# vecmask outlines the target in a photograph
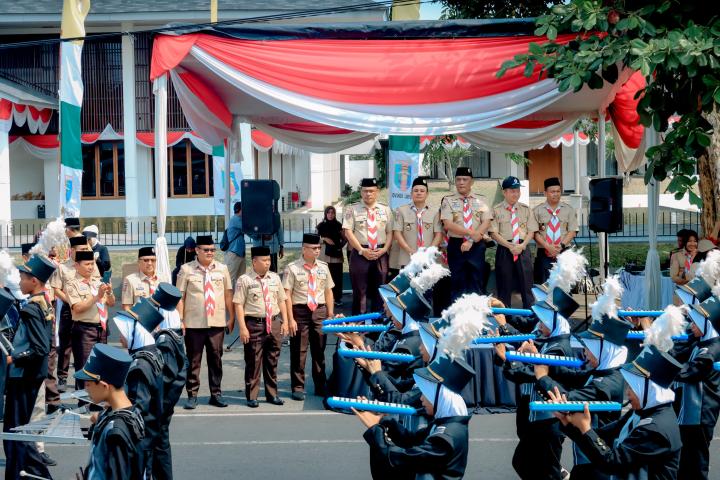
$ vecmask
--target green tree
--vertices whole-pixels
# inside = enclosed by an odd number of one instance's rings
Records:
[[[434,137],[427,146],[423,148],[423,167],[426,172],[431,172],[436,166],[440,174],[445,177],[448,183],[448,188],[452,190],[454,183],[454,173],[456,169],[469,155],[469,148],[454,144],[456,137],[455,135],[443,135]]]
[[[552,1],[538,0],[533,0],[521,2],[504,0],[439,0],[443,5],[443,18],[451,19],[470,18],[514,18],[533,17],[547,12],[550,6],[561,2],[561,0]]]
[[[536,35],[547,37],[547,42],[529,44],[529,52],[504,63],[497,76],[501,76],[510,68],[524,68],[525,76],[548,75],[557,81],[561,91],[579,91],[585,84],[594,89],[602,88],[604,82],[614,83],[618,78],[620,69],[628,67],[646,76],[649,85],[640,93],[638,111],[642,124],[665,134],[663,144],[647,150],[648,163],[646,183],[653,177],[660,181],[671,178],[667,189],[679,199],[688,193],[692,202],[703,207],[702,225],[706,233],[713,230],[720,208],[720,188],[717,181],[720,168],[720,116],[716,108],[720,100],[720,4],[716,2],[691,2],[676,0],[650,2],[635,0],[620,1],[573,0],[565,4],[553,6],[548,13],[536,19]],[[575,35],[570,42],[557,43],[557,36],[564,33]],[[680,120],[668,131],[668,119],[673,115],[680,115]],[[700,197],[693,192],[699,178]]]

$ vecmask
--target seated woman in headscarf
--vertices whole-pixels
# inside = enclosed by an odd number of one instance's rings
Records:
[[[682,285],[687,283],[693,279],[695,275],[695,270],[698,264],[694,261],[695,257],[698,253],[698,242],[699,238],[697,232],[690,230],[686,230],[682,239],[684,247],[671,257],[670,268],[670,275],[673,282],[678,285]]]
[[[352,409],[367,429],[363,436],[370,447],[370,466],[373,479],[462,479],[467,465],[469,439],[468,426],[470,418],[463,398],[460,393],[475,373],[465,361],[460,359],[451,360],[442,356],[426,367],[415,371],[414,378],[422,395],[422,403],[427,414],[433,418],[429,425],[415,432],[408,431],[396,420],[383,419],[383,415]]]

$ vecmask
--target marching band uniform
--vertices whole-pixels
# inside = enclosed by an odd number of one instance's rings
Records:
[[[628,412],[619,420],[596,430],[592,429],[583,433],[571,424],[563,429],[589,459],[594,467],[620,480],[649,479],[668,480],[677,478],[678,467],[680,459],[681,440],[677,418],[672,407],[674,393],[669,387],[682,366],[669,355],[648,344],[635,360],[622,366],[621,372],[626,382],[641,402],[640,409]]]
[[[15,427],[29,423],[38,392],[47,376],[48,370],[48,356],[51,346],[52,324],[54,317],[52,306],[43,293],[37,293],[30,296],[26,304],[22,307],[18,324],[13,340],[12,362],[9,368],[6,389],[7,403],[5,407],[3,423],[3,432],[9,432]],[[4,440],[3,444],[6,458],[5,479],[18,479],[22,470],[34,475],[51,478],[50,473],[41,458],[35,443]],[[34,255],[27,263],[19,267],[21,273],[33,276],[44,284],[55,270],[55,266],[46,258]],[[14,303],[14,298],[0,289],[0,312],[4,315]]]
[[[417,370],[413,376],[423,396],[433,403],[434,411],[434,418],[428,426],[415,432],[408,431],[395,420],[383,419],[378,424],[367,429],[363,437],[370,446],[371,473],[374,479],[419,479],[454,480],[463,478],[466,469],[469,446],[468,424],[470,419],[463,399],[460,393],[475,373],[467,363],[460,359],[451,361],[446,357],[441,357],[427,367]]]
[[[675,379],[676,396],[681,400],[677,410],[682,446],[678,479],[708,479],[709,461],[709,448],[720,412],[720,373],[713,368],[714,362],[720,361],[720,303],[716,297],[711,297],[702,303],[691,307],[690,314],[692,321],[701,333],[700,338],[675,355],[676,360],[685,363]]]
[[[524,308],[529,308],[533,301],[531,291],[533,276],[531,255],[527,245],[538,226],[528,206],[519,202],[511,206],[506,200],[493,207],[493,218],[490,229],[492,236],[498,243],[496,251],[495,262],[496,282],[498,295],[498,299],[508,306],[511,306],[511,298],[514,286],[517,285],[520,292]],[[520,181],[515,177],[508,177],[502,181],[502,190],[520,188]],[[519,255],[513,255],[510,250],[503,242],[518,245],[522,244],[526,246]]]
[[[560,202],[553,208],[547,201],[533,209],[534,220],[538,227],[535,238],[538,245],[534,269],[536,283],[543,283],[548,279],[550,269],[556,260],[556,256],[549,255],[543,245],[559,245],[563,248],[568,248],[568,244],[562,244],[563,238],[579,230],[576,212],[568,203]],[[559,178],[547,178],[544,183],[545,189],[555,186],[560,186]]]
[[[262,277],[253,268],[238,278],[233,302],[242,306],[245,325],[249,332],[250,340],[244,346],[245,374],[245,390],[249,408],[258,407],[257,398],[259,391],[261,370],[263,375],[267,401],[280,406],[284,402],[278,397],[277,384],[277,367],[281,349],[283,323],[287,320],[281,316],[280,304],[287,299],[280,277],[270,270]],[[271,250],[267,247],[251,247],[251,257],[269,256]]]
[[[326,336],[322,331],[322,321],[334,316],[334,301],[332,295],[333,281],[327,263],[317,260],[311,265],[302,256],[287,266],[284,273],[283,285],[297,328],[296,334],[290,338],[291,362],[291,387],[293,398],[297,400],[303,400],[305,387],[305,366],[309,344],[312,360],[312,375],[316,395],[324,396],[326,392],[325,354]],[[321,246],[320,236],[316,234],[304,234],[302,244],[314,246]]]
[[[141,298],[149,298],[155,291],[159,283],[158,275],[147,276],[144,272],[138,271],[125,277],[123,283],[121,303],[127,309],[136,303]],[[141,247],[138,252],[138,262],[156,257],[154,247]]]
[[[160,418],[160,432],[153,453],[152,475],[158,480],[172,480],[172,460],[169,427],[174,410],[181,396],[187,380],[188,360],[184,350],[181,321],[176,307],[182,296],[181,292],[171,284],[165,283],[160,283],[150,300],[158,309],[163,316],[163,320],[153,334],[158,351],[162,357],[163,369],[163,401],[162,414]]]
[[[371,206],[361,202],[349,205],[345,209],[342,228],[353,235],[362,250],[356,250],[357,246],[352,244],[353,249],[350,254],[349,265],[350,276],[353,290],[353,299],[352,314],[356,315],[372,311],[368,301],[378,309],[381,304],[378,294],[379,285],[385,284],[388,271],[388,254],[385,253],[375,260],[369,260],[360,254],[365,250],[373,251],[382,249],[392,242],[392,212],[388,206],[378,203]],[[361,181],[361,188],[377,187],[377,181],[373,178],[366,178]]]
[[[144,478],[142,459],[138,451],[140,443],[144,436],[144,423],[141,415],[133,406],[114,410],[109,407],[102,411],[89,433],[91,442],[90,459],[83,476],[84,480],[134,480]],[[118,348],[98,343],[93,349],[84,367],[75,373],[76,380],[84,382],[86,381],[105,382],[121,392],[133,359],[128,353]]]
[[[447,250],[448,264],[451,274],[452,287],[451,292],[451,301],[455,300],[465,293],[484,293],[484,277],[486,268],[485,253],[486,247],[484,241],[475,242],[471,238],[448,231],[449,240]],[[479,198],[471,192],[467,195],[457,194],[446,196],[441,203],[440,220],[450,223],[475,231],[487,222],[488,224],[492,219],[492,210]],[[472,177],[472,171],[467,167],[458,167],[454,176]],[[471,242],[473,246],[466,252],[461,252],[461,245],[466,241]]]
[[[145,427],[145,435],[138,448],[138,454],[147,478],[151,478],[153,460],[152,456],[158,442],[164,405],[163,394],[163,363],[162,356],[156,346],[154,338],[151,333],[163,320],[163,316],[149,300],[143,298],[128,311],[121,311],[114,318],[114,322],[124,340],[133,359],[126,381],[127,396],[133,403],[135,408],[142,416]]]

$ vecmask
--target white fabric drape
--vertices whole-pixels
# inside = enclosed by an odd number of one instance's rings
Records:
[[[615,149],[615,154],[618,164],[619,173],[624,174],[628,174],[633,171],[638,169],[645,164],[646,136],[644,136],[642,141],[638,148],[634,149],[629,147],[623,142],[621,137],[617,131],[615,125],[611,124],[612,125],[611,129],[614,140]]]
[[[177,96],[189,125],[203,138],[212,145],[218,145],[231,135],[230,127],[224,124],[206,105],[202,100],[197,98],[194,94],[181,79],[176,70],[171,70],[170,74]]]
[[[509,153],[529,150],[540,148],[563,133],[570,130],[582,114],[567,114],[564,119],[553,125],[546,127],[535,129],[495,128],[479,131],[462,133],[462,137],[480,148],[492,151]]]
[[[648,203],[648,226],[649,248],[646,259],[645,272],[644,276],[646,297],[646,308],[651,309],[659,309],[665,306],[662,301],[661,274],[659,254],[657,248],[657,233],[658,229],[657,220],[657,215],[659,204],[659,187],[656,180],[652,179],[650,183],[647,187]],[[653,129],[646,129],[643,144],[647,144],[647,149],[658,144],[658,133]],[[645,148],[639,149],[644,157]]]
[[[318,153],[332,153],[356,146],[373,139],[378,135],[374,133],[356,132],[344,134],[335,134],[331,135],[315,134],[286,130],[273,127],[268,124],[254,124],[257,129],[271,136],[277,140],[273,146],[273,151],[277,153],[288,154],[292,154],[298,152],[292,150],[292,147],[309,152]],[[287,145],[284,147],[278,144],[278,140]]]
[[[155,96],[155,151],[156,210],[157,236],[155,245],[157,261],[156,269],[158,278],[164,282],[170,282],[171,276],[168,247],[165,236],[167,209],[167,76],[163,75],[153,82],[153,92]]]
[[[11,205],[10,182],[10,167],[9,144],[9,128],[3,128],[3,125],[0,125],[0,226],[5,234],[6,228],[11,223]]]

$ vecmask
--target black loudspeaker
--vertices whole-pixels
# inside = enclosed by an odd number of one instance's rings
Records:
[[[589,229],[595,232],[615,233],[623,230],[623,179],[616,177],[592,179],[589,184],[590,198]]]
[[[278,210],[278,201],[280,197],[280,188],[278,183],[274,180],[242,180],[241,185],[242,217],[243,234],[253,235],[258,234],[267,235],[271,235],[277,232],[280,227],[280,214]]]

